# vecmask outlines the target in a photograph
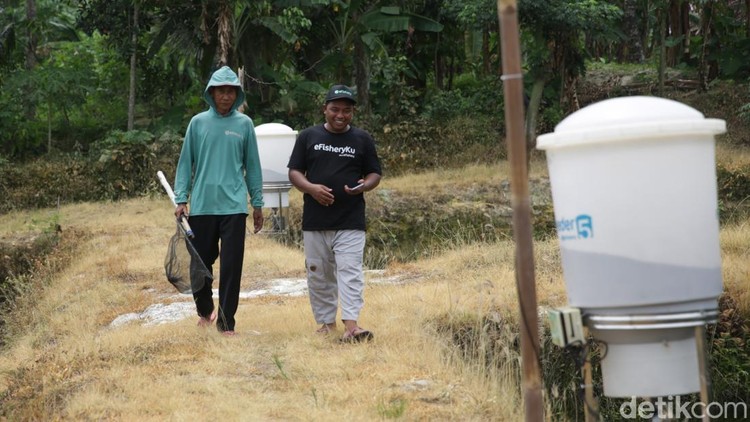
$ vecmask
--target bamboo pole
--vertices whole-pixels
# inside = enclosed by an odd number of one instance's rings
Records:
[[[699,368],[700,390],[700,398],[703,405],[704,413],[702,416],[702,422],[708,422],[710,419],[706,410],[706,409],[709,404],[710,396],[710,379],[708,371],[706,348],[706,330],[705,325],[700,325],[695,327],[695,335]]]
[[[528,188],[528,176],[524,121],[523,88],[516,0],[497,0],[498,16],[500,23],[502,60],[507,148],[511,170],[511,200],[513,211],[513,229],[516,246],[516,280],[520,311],[520,338],[522,365],[522,381],[525,421],[541,422],[544,418],[540,364],[540,348],[535,283],[530,202]]]
[[[588,353],[586,353],[583,369],[584,377],[584,410],[585,422],[596,422],[595,412],[597,409],[593,392],[593,388],[592,365],[589,358]]]
[[[593,384],[593,370],[591,360],[591,353],[589,347],[584,346],[583,350],[584,356],[583,372],[584,386],[584,408],[585,422],[597,422],[599,419],[599,409],[598,404],[594,395]],[[590,338],[588,329],[584,328],[584,339]]]

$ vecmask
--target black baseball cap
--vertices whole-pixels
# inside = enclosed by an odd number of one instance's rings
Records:
[[[335,100],[344,99],[348,100],[355,104],[357,103],[356,98],[354,94],[352,89],[347,86],[343,85],[335,85],[330,88],[325,98],[325,103]]]

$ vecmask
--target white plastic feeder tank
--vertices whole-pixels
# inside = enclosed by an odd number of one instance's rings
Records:
[[[297,131],[288,126],[278,123],[268,123],[259,125],[255,129],[259,155],[262,168],[264,207],[274,210],[271,219],[273,227],[271,231],[276,232],[285,230],[285,225],[283,209],[289,206],[289,192],[292,186],[289,180],[287,165],[296,140]]]
[[[558,124],[554,132],[537,137],[538,148],[546,151],[556,222],[569,306],[581,308],[585,324],[595,339],[606,345],[601,365],[605,395],[613,397],[655,397],[693,393],[700,390],[699,366],[694,327],[716,321],[718,310],[717,300],[723,289],[721,268],[714,135],[727,131],[724,120],[704,118],[702,113],[679,102],[655,97],[636,96],[604,100],[575,112]]]

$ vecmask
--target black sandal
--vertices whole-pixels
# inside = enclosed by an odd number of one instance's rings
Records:
[[[357,326],[354,331],[346,331],[340,341],[346,343],[366,342],[371,341],[374,337],[373,333],[367,330],[365,330]]]

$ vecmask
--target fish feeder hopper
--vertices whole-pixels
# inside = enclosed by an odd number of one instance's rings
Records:
[[[261,166],[262,167],[264,207],[273,210],[270,219],[272,226],[270,233],[279,233],[286,230],[286,220],[283,209],[289,207],[289,191],[293,187],[288,177],[288,170],[287,165],[296,140],[297,131],[283,124],[277,123],[260,124],[255,129]]]
[[[715,161],[715,135],[726,132],[724,120],[704,118],[702,113],[676,101],[655,97],[635,96],[609,99],[591,105],[572,114],[559,123],[553,132],[538,137],[537,147],[546,152],[556,224],[569,307],[581,313],[583,323],[596,341],[606,347],[601,363],[604,395],[612,397],[656,397],[694,393],[701,390],[696,328],[717,321],[719,297],[723,289],[719,237],[719,223]]]

